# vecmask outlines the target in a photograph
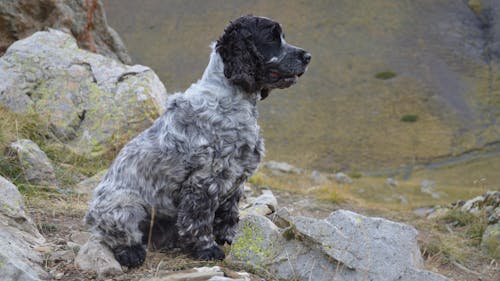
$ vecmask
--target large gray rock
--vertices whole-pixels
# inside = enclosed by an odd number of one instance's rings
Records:
[[[37,144],[30,140],[26,139],[21,139],[9,145],[8,154],[15,157],[22,168],[25,180],[32,184],[53,186],[57,185],[54,169],[50,161],[44,152],[39,148]]]
[[[38,280],[48,278],[47,274],[40,265],[44,261],[39,253],[32,249],[45,243],[45,239],[38,231],[31,219],[25,212],[22,197],[15,186],[11,182],[0,176],[0,275],[2,280]]]
[[[16,41],[24,38],[36,32],[50,27],[65,30],[73,35],[77,39],[78,45],[82,48],[116,59],[124,63],[130,64],[131,60],[121,39],[118,35],[112,28],[108,26],[102,3],[100,0],[87,1],[83,0],[73,0],[69,1],[61,0],[39,0],[35,1],[0,1],[0,44],[0,55],[4,53],[8,46]]]
[[[95,273],[100,278],[112,276],[117,275],[123,273],[122,269],[120,265],[109,248],[105,245],[95,236],[91,236],[89,240],[81,247],[75,259],[75,266],[81,270],[88,272]]]
[[[256,270],[265,269],[280,278],[291,280],[406,280],[438,280],[443,281],[449,279],[437,274],[423,270],[423,264],[416,238],[417,231],[411,226],[386,220],[381,218],[370,218],[348,211],[340,210],[330,214],[326,219],[322,220],[304,217],[292,217],[288,219],[291,227],[280,229],[265,217],[251,215],[243,218],[239,225],[239,229],[234,241],[227,261],[237,263],[245,262]]]
[[[22,113],[31,113],[36,112],[43,122],[47,122],[48,126],[55,137],[76,153],[84,155],[99,155],[111,149],[113,145],[130,137],[151,125],[155,118],[164,110],[166,95],[164,86],[152,70],[142,65],[128,66],[108,58],[79,49],[73,37],[61,31],[50,30],[36,33],[25,39],[15,42],[0,59],[0,104],[15,112]]]

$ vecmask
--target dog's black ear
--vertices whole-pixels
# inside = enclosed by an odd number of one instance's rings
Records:
[[[224,74],[229,81],[236,85],[241,87],[244,91],[249,93],[256,92],[260,87],[258,81],[259,70],[262,66],[263,57],[257,50],[253,42],[252,33],[247,26],[245,26],[244,22],[239,21],[237,22],[233,22],[225,29],[224,33],[217,42],[216,49],[224,63]]]

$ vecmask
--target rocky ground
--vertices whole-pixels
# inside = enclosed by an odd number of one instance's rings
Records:
[[[2,32],[9,35],[2,48],[8,48],[0,59],[0,249],[0,276],[6,280],[329,280],[494,280],[500,279],[499,210],[498,172],[487,168],[498,166],[499,160],[493,156],[442,171],[460,183],[434,180],[435,175],[425,170],[412,171],[419,181],[395,173],[388,178],[355,171],[330,173],[312,171],[281,162],[267,161],[250,181],[240,206],[241,222],[234,244],[224,246],[227,258],[224,262],[205,262],[193,260],[178,251],[148,253],[145,264],[137,269],[120,268],[108,249],[93,238],[82,223],[90,194],[123,144],[154,121],[163,110],[163,104],[168,95],[162,83],[149,67],[124,65],[127,56],[118,38],[111,42],[105,38],[116,36],[107,26],[100,1],[33,1],[21,7],[14,1],[0,2]]]

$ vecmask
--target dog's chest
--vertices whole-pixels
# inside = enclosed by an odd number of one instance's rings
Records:
[[[247,103],[234,103],[227,106],[228,110],[221,110],[216,113],[223,118],[219,121],[210,125],[213,129],[212,136],[215,145],[214,150],[214,169],[220,171],[224,174],[233,177],[250,176],[257,167],[262,157],[263,151],[263,143],[260,134],[260,129],[257,122],[257,111],[255,107]]]

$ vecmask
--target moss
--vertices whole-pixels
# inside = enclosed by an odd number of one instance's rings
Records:
[[[395,72],[389,71],[382,71],[384,72],[380,72],[375,75],[375,78],[382,80],[386,80],[391,79],[397,76]]]
[[[269,258],[272,254],[271,247],[263,248],[265,242],[265,238],[261,229],[257,228],[256,226],[249,222],[244,222],[241,226],[241,231],[243,235],[237,238],[234,242],[231,248],[231,251],[237,259],[245,261],[251,259],[251,257],[257,257],[258,261],[256,262],[261,262]],[[257,265],[261,266],[260,264]]]

